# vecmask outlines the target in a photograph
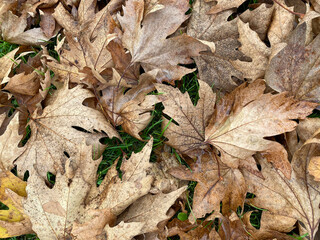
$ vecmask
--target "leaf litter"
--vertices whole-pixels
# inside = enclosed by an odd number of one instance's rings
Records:
[[[0,125],[0,238],[34,234],[40,239],[136,239],[162,240],[173,237],[184,239],[286,239],[318,239],[320,192],[320,119],[313,116],[319,116],[319,28],[320,4],[319,0],[305,1],[219,1],[195,0],[191,6],[188,0],[125,0],[95,1],[91,0],[71,1],[4,1],[0,2],[0,26],[1,40],[19,46],[4,53],[1,58]],[[104,153],[111,147],[103,143],[113,141],[125,147],[127,143],[124,133],[146,145],[135,153],[122,151],[115,160]],[[184,88],[194,80],[183,77],[194,72],[197,78],[189,92]],[[105,160],[109,165],[104,178],[99,171]],[[260,211],[258,227],[251,219]],[[152,132],[154,126],[159,128],[158,133]],[[154,122],[154,115],[162,117]]]

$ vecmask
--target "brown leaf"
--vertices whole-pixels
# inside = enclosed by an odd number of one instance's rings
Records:
[[[304,23],[296,28],[293,32],[287,43],[287,46],[281,50],[278,54],[271,59],[269,67],[267,68],[265,77],[267,82],[270,87],[279,92],[288,92],[297,99],[302,100],[311,101],[319,103],[320,90],[318,78],[319,72],[318,68],[320,52],[317,50],[320,45],[320,36],[316,37],[308,46],[305,46],[306,32],[306,24]]]
[[[40,27],[43,32],[44,33],[46,37],[51,38],[55,35],[54,34],[56,27],[56,23],[54,18],[52,15],[53,11],[52,7],[51,9],[45,9],[39,10],[40,12],[41,19],[40,23]]]
[[[146,95],[150,92],[154,90],[153,82],[154,77],[147,73],[141,75],[139,81],[139,85],[125,92],[125,88],[111,87],[107,88],[102,91],[102,96],[100,101],[107,115],[108,115],[115,126],[122,125],[123,129],[128,133],[138,139],[142,140],[139,134],[149,123],[152,119],[151,111],[155,110],[154,109],[154,105],[158,102],[157,96],[153,95]]]
[[[268,94],[263,94],[265,87],[264,80],[258,80],[245,87],[246,83],[240,86],[230,94],[225,96],[217,105],[214,115],[205,131],[205,142],[210,143],[222,152],[224,162],[229,166],[236,167],[234,160],[237,158],[243,159],[247,159],[257,152],[264,152],[269,162],[270,161],[286,175],[286,177],[290,178],[291,167],[287,159],[287,154],[284,148],[278,143],[263,138],[273,136],[292,130],[298,125],[293,119],[304,118],[311,113],[313,109],[316,105],[312,103],[295,101],[292,97],[287,97],[283,94],[274,95]]]
[[[220,213],[220,204],[222,201],[222,214],[228,213],[231,210],[235,211],[239,206],[243,206],[247,188],[242,173],[237,169],[230,168],[221,162],[219,158],[213,153],[204,155],[191,165],[191,169],[181,167],[170,170],[171,175],[184,180],[197,181],[198,183],[194,192],[192,212],[189,217],[189,221],[193,223],[195,222],[196,218],[200,218],[213,211],[216,213]]]
[[[79,86],[69,90],[66,82],[63,88],[54,92],[55,97],[51,104],[44,108],[42,114],[34,112],[30,118],[31,137],[25,146],[27,150],[14,162],[17,164],[19,174],[23,175],[25,171],[32,169],[37,162],[36,167],[40,175],[45,176],[48,171],[55,173],[59,171],[63,172],[63,166],[66,160],[66,156],[73,156],[77,151],[77,145],[82,142],[83,137],[87,139],[88,143],[95,146],[93,154],[97,159],[105,148],[99,142],[99,138],[107,136],[100,132],[104,131],[111,138],[115,136],[118,137],[118,134],[106,120],[102,113],[89,107],[86,107],[82,104],[85,99],[95,96],[90,91]],[[64,152],[68,153],[65,156]]]
[[[320,202],[319,197],[319,185],[308,172],[307,168],[312,158],[319,156],[319,133],[317,133],[314,138],[307,141],[295,154],[292,161],[292,175],[291,180],[286,179],[283,174],[264,161],[259,161],[262,168],[262,172],[265,177],[265,181],[249,174],[245,174],[245,178],[247,179],[249,186],[249,191],[257,195],[251,201],[254,205],[268,210],[272,213],[278,215],[293,218],[297,220],[302,224],[299,225],[309,233],[310,239],[314,240],[318,228],[320,216],[319,206]]]
[[[214,110],[215,99],[215,95],[207,83],[199,81],[200,88],[199,89],[199,95],[200,99],[195,107],[189,97],[188,93],[182,94],[179,89],[162,84],[156,84],[156,87],[159,93],[159,98],[165,108],[162,112],[172,118],[177,123],[171,122],[167,118],[163,118],[163,129],[165,129],[164,136],[168,138],[167,144],[178,150],[182,153],[192,156],[196,156],[206,148],[204,145],[205,135],[205,129]]]
[[[188,64],[192,63],[191,57],[198,56],[200,51],[211,50],[208,46],[197,40],[184,34],[175,37],[167,38],[176,31],[179,27],[188,17],[185,13],[189,8],[188,0],[178,1],[173,1],[167,0],[161,1],[162,8],[158,8],[157,5],[144,17],[144,0],[137,1],[129,0],[124,8],[124,16],[118,15],[118,19],[124,32],[122,38],[123,46],[129,50],[132,56],[132,63],[140,62],[146,72],[156,69],[161,69],[161,74],[157,77],[157,81],[167,81],[171,82],[181,79],[183,75],[194,71],[178,65],[179,64]]]
[[[212,5],[203,0],[196,0],[193,6],[192,14],[189,21],[187,32],[190,36],[207,41],[214,41],[217,50],[213,53],[206,52],[195,58],[195,61],[199,70],[200,79],[222,92],[230,92],[242,82],[242,75],[241,71],[236,70],[229,61],[238,59],[245,60],[245,56],[239,51],[237,50],[240,45],[237,39],[238,37],[238,31],[236,22],[237,20],[228,21],[227,19],[233,13],[230,11],[226,11],[217,15],[210,15],[206,14]]]
[[[108,68],[112,67],[112,60],[110,52],[105,48],[108,44],[115,36],[111,35],[115,26],[114,21],[111,16],[108,9],[109,5],[95,14],[96,1],[85,0],[80,2],[77,14],[77,19],[75,20],[71,14],[65,9],[61,3],[56,7],[53,16],[63,28],[64,26],[66,38],[68,45],[63,45],[62,48],[56,48],[60,55],[60,63],[54,60],[48,63],[49,67],[57,74],[58,74],[62,81],[67,78],[70,78],[70,81],[78,83],[83,82],[92,87],[98,84],[106,84],[109,78],[110,81],[110,74],[104,76],[103,71]]]
[[[20,94],[33,96],[34,95],[39,91],[40,86],[40,82],[37,74],[34,70],[34,72],[27,74],[22,73],[14,75],[9,81],[7,85],[5,86],[4,90],[7,90],[12,93],[16,93]]]
[[[268,66],[269,55],[271,54],[271,50],[263,43],[256,32],[250,29],[249,23],[243,23],[239,18],[238,23],[239,36],[240,34],[239,40],[241,43],[240,51],[252,59],[251,63],[238,60],[232,62],[233,66],[238,70],[242,72],[244,77],[254,80],[264,77],[266,67]]]
[[[3,14],[3,20],[1,24],[1,30],[3,39],[8,42],[23,45],[40,45],[45,44],[50,39],[45,36],[41,29],[42,28],[35,28],[24,31],[27,27],[27,22],[28,14],[29,13],[25,12],[19,17],[15,15],[10,11]]]
[[[10,75],[11,70],[15,63],[15,61],[14,57],[17,52],[19,49],[20,48],[16,48],[0,58],[0,63],[1,67],[0,74],[0,78],[1,84],[2,84],[7,81],[2,82],[3,78],[8,77],[9,73]]]

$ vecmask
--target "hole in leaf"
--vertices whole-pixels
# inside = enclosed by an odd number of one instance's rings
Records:
[[[29,171],[26,171],[24,174],[23,180],[26,181],[28,180],[29,176],[30,176]]]
[[[260,172],[262,169],[261,165],[259,164],[257,164],[257,167]]]
[[[53,173],[49,172],[47,172],[47,178],[46,185],[50,188],[52,189],[55,183],[56,177]]]
[[[4,204],[0,201],[0,210],[9,210],[9,207]]]
[[[92,133],[88,131],[83,128],[82,128],[78,126],[73,126],[71,127],[81,132],[90,133]]]
[[[70,155],[65,151],[64,150],[64,155],[68,158],[70,158]]]

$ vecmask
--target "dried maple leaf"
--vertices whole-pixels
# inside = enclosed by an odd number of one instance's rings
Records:
[[[19,49],[20,48],[16,48],[0,58],[0,63],[1,67],[0,74],[0,78],[1,84],[5,83],[7,81],[3,81],[3,78],[7,77],[10,73],[12,68],[16,62],[15,61],[14,57],[17,52]]]
[[[288,40],[286,47],[284,48],[276,55],[271,60],[269,66],[266,71],[265,78],[268,85],[273,89],[279,92],[288,92],[297,99],[302,100],[311,101],[319,103],[320,89],[318,78],[319,72],[318,68],[320,52],[317,50],[320,46],[320,36],[318,36],[307,46],[305,46],[306,34],[306,24],[304,23],[296,28]]]
[[[314,181],[313,176],[310,175],[307,168],[311,160],[319,156],[319,132],[317,132],[314,137],[308,140],[295,154],[291,163],[293,168],[291,180],[286,179],[283,174],[264,161],[260,161],[262,174],[265,176],[265,181],[247,173],[245,176],[248,182],[249,188],[248,190],[256,195],[251,201],[254,205],[268,210],[272,213],[278,215],[293,218],[299,221],[300,229],[306,230],[309,234],[310,239],[314,240],[318,228],[320,216],[319,203],[320,205],[319,190],[319,183]]]
[[[18,135],[19,123],[18,114],[15,114],[15,115],[6,128],[5,132],[1,135],[0,136],[0,172],[4,172],[8,170],[10,170],[15,166],[11,163],[13,163],[15,159],[21,155],[24,151],[26,149],[22,148],[19,148],[18,145],[21,139],[22,139],[22,135]],[[0,116],[5,117],[5,114],[0,115]]]
[[[8,42],[23,45],[38,45],[45,44],[50,38],[46,37],[44,33],[42,32],[41,28],[35,28],[24,31],[27,27],[27,22],[28,14],[29,13],[25,12],[19,17],[15,15],[10,11],[7,12],[2,15],[1,30],[3,39]]]
[[[285,93],[274,95],[270,94],[263,94],[265,89],[265,85],[263,80],[258,80],[245,87],[246,83],[240,86],[230,94],[226,96],[217,104],[214,116],[205,130],[205,142],[211,144],[221,151],[223,156],[222,161],[229,166],[237,167],[239,158],[245,160],[257,152],[263,152],[267,159],[273,163],[276,168],[280,169],[290,179],[291,168],[287,158],[287,153],[282,145],[276,142],[264,139],[266,137],[274,136],[286,132],[294,130],[297,125],[297,123],[291,119],[302,119],[311,114],[316,105],[308,102],[300,102],[290,97],[286,97]]]
[[[47,186],[42,178],[36,174],[31,174],[27,189],[28,197],[24,203],[25,210],[30,217],[33,229],[41,239],[64,239],[68,238],[87,239],[101,239],[104,235],[109,239],[130,239],[135,236],[153,230],[157,229],[158,222],[169,217],[166,214],[167,210],[186,188],[181,188],[174,192],[164,195],[155,195],[151,197],[154,207],[145,204],[145,200],[150,200],[150,196],[142,198],[150,190],[153,177],[148,173],[152,165],[149,161],[152,145],[151,139],[141,152],[132,155],[130,159],[125,161],[122,165],[121,170],[123,172],[122,179],[119,179],[115,164],[109,170],[106,177],[100,186],[96,188],[96,172],[101,159],[96,161],[92,160],[91,147],[86,146],[84,142],[80,146],[78,156],[68,159],[65,166],[64,174],[57,173],[56,182],[52,189]],[[116,217],[126,210],[132,203],[139,207],[130,208],[126,211],[126,215],[122,215],[116,223]],[[153,210],[154,215],[147,212]],[[160,200],[161,205],[157,204]],[[126,232],[122,231],[125,227]],[[33,209],[39,209],[39,212]]]
[[[171,122],[167,118],[163,118],[162,127],[165,129],[164,136],[168,138],[167,144],[184,154],[192,156],[196,156],[206,148],[203,144],[205,140],[205,129],[214,110],[215,100],[215,95],[207,83],[199,81],[200,88],[199,89],[199,95],[200,99],[195,107],[189,97],[188,93],[182,94],[179,89],[162,84],[156,84],[155,86],[159,93],[159,99],[165,108],[162,112],[172,118],[177,123]]]
[[[194,181],[198,182],[194,192],[192,212],[189,217],[189,221],[193,223],[195,222],[196,218],[203,218],[207,213],[211,213],[213,210],[216,214],[220,212],[220,204],[222,201],[222,214],[228,213],[230,209],[235,211],[239,206],[243,206],[247,189],[243,175],[238,169],[233,169],[223,164],[219,158],[214,156],[214,153],[204,155],[191,165],[191,169],[180,167],[171,169],[170,173],[174,176],[180,179]]]
[[[95,86],[98,84],[107,84],[113,74],[105,70],[113,66],[111,54],[106,48],[108,44],[115,36],[111,34],[115,27],[115,23],[109,12],[109,4],[105,8],[98,12],[95,12],[96,2],[91,0],[85,0],[81,1],[77,11],[77,17],[76,19],[64,8],[62,2],[57,6],[53,15],[56,20],[64,29],[68,45],[60,46],[64,42],[59,43],[57,50],[60,56],[60,63],[54,60],[50,61],[48,65],[55,73],[59,75],[62,80],[70,78],[70,81],[78,83],[83,82],[90,86]]]
[[[62,170],[65,163],[66,156],[73,156],[77,151],[77,145],[81,142],[83,138],[87,138],[87,142],[95,146],[94,153],[94,157],[99,157],[104,148],[99,142],[100,137],[107,136],[101,132],[105,132],[111,138],[115,136],[118,137],[118,134],[106,120],[102,113],[91,108],[87,107],[82,104],[85,99],[95,96],[90,91],[79,86],[69,90],[67,81],[63,88],[54,92],[52,103],[43,109],[42,114],[35,112],[30,116],[31,137],[25,146],[26,150],[14,163],[17,164],[19,174],[23,175],[25,171],[30,170],[35,166],[42,176],[46,176],[48,171],[54,173],[59,170]]]
[[[26,183],[14,175],[9,171],[4,172],[0,170],[0,199],[1,203],[5,204],[8,208],[7,210],[0,210],[0,237],[3,238],[11,237],[26,234],[33,233],[31,227],[31,223],[28,217],[24,212],[22,204],[22,199],[27,196],[26,189]]]
[[[220,91],[225,92],[230,92],[242,82],[242,72],[235,69],[229,61],[239,59],[244,60],[248,59],[237,49],[241,46],[237,39],[238,37],[238,31],[236,22],[237,20],[228,21],[228,17],[232,14],[232,11],[226,11],[217,15],[210,15],[206,14],[212,5],[212,3],[208,3],[203,0],[196,0],[193,5],[192,15],[191,16],[188,24],[187,33],[191,36],[203,40],[215,42],[216,50],[214,53],[206,52],[202,52],[199,57],[195,57],[195,61],[199,71],[200,80],[201,79]]]
[[[199,56],[199,52],[209,50],[213,48],[213,43],[208,44],[210,48],[205,44],[198,40],[183,34],[179,36],[167,38],[176,31],[179,27],[189,16],[185,14],[189,8],[189,4],[187,0],[178,1],[164,0],[158,2],[163,6],[154,5],[144,16],[145,0],[133,1],[135,0],[129,0],[123,9],[124,13],[122,17],[119,13],[117,16],[123,30],[122,42],[124,47],[128,49],[132,56],[132,63],[140,62],[146,72],[156,69],[161,69],[157,77],[157,81],[167,81],[172,82],[175,80],[179,80],[186,74],[194,71],[178,65],[179,64],[189,64],[193,62],[190,57]]]
[[[239,36],[239,40],[241,43],[241,47],[238,49],[246,55],[250,57],[252,61],[251,62],[239,61],[241,60],[232,61],[233,66],[238,70],[242,72],[244,77],[254,80],[264,77],[266,67],[268,66],[269,56],[271,54],[271,50],[263,43],[256,32],[250,29],[249,23],[245,24],[239,18],[238,23]]]
[[[153,95],[146,95],[150,92],[154,90],[152,80],[154,80],[153,76],[146,73],[141,75],[139,81],[139,85],[132,88],[125,92],[125,88],[111,87],[107,88],[102,91],[102,97],[100,98],[100,102],[104,110],[111,120],[115,126],[122,125],[123,129],[128,133],[138,139],[142,140],[139,134],[149,123],[152,119],[151,111],[155,110],[154,109],[154,105],[158,102],[157,96]]]

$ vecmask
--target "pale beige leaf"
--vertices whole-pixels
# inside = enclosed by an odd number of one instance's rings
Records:
[[[188,93],[182,94],[179,89],[162,84],[156,84],[156,87],[159,93],[159,98],[165,108],[162,112],[178,123],[171,122],[167,119],[163,117],[163,129],[165,129],[164,136],[168,138],[168,144],[182,153],[187,154],[191,156],[195,156],[205,148],[204,144],[205,136],[205,129],[210,118],[214,110],[215,99],[215,95],[207,83],[199,81],[200,88],[199,89],[199,95],[200,99],[195,107],[189,97]]]
[[[124,221],[130,223],[137,222],[141,222],[146,223],[141,230],[141,233],[153,232],[158,230],[157,225],[160,221],[166,220],[170,218],[167,214],[167,212],[174,203],[178,197],[180,197],[183,192],[187,189],[187,185],[170,193],[166,194],[161,193],[154,195],[149,194],[141,198],[132,204],[128,210],[124,214],[119,217],[118,221]],[[156,215],[151,213],[157,213]]]
[[[3,78],[8,76],[11,71],[12,67],[15,63],[14,56],[19,49],[20,48],[16,48],[0,58],[0,64],[1,68],[0,73],[0,80],[3,84],[2,80]]]
[[[15,114],[15,115],[7,127],[5,132],[1,135],[0,136],[0,168],[1,166],[0,172],[3,171],[3,172],[8,170],[9,171],[14,167],[13,163],[15,159],[21,155],[25,150],[25,148],[19,148],[18,146],[23,136],[18,134],[19,127],[19,123],[18,114]],[[0,116],[5,116],[5,113]]]
[[[250,29],[249,23],[243,23],[239,18],[238,23],[239,36],[240,34],[239,40],[241,43],[240,51],[252,59],[251,63],[238,60],[232,62],[233,66],[238,70],[242,72],[244,77],[250,79],[255,80],[259,78],[263,78],[265,70],[268,65],[269,55],[271,54],[271,50],[263,43],[256,32]]]
[[[108,225],[106,226],[104,230],[106,233],[108,237],[108,240],[132,240],[134,236],[138,235],[142,232],[143,226],[146,224],[143,222],[132,222],[128,223],[120,222],[119,224],[113,227],[111,227]]]
[[[18,166],[18,174],[23,175],[25,171],[33,169],[35,163],[40,175],[45,176],[48,171],[55,173],[60,170],[62,172],[64,171],[62,166],[65,164],[66,158],[65,152],[71,157],[78,152],[77,146],[81,143],[83,138],[86,138],[88,143],[94,146],[93,156],[98,159],[104,148],[99,142],[99,139],[106,136],[102,131],[106,133],[110,138],[114,137],[118,137],[118,134],[108,122],[105,118],[102,113],[94,109],[87,107],[82,104],[85,99],[94,96],[92,92],[79,86],[68,90],[68,83],[65,83],[63,88],[54,92],[55,97],[52,103],[44,108],[41,115],[34,111],[30,121],[31,133],[30,138],[25,146],[26,150],[14,163]],[[86,130],[87,131],[79,131],[78,128]]]
[[[211,120],[209,125],[205,130],[205,142],[209,143],[217,148],[230,159],[236,158],[247,159],[257,152],[265,152],[269,160],[284,172],[286,176],[290,178],[290,165],[287,159],[287,153],[279,143],[265,139],[265,137],[277,135],[286,132],[294,130],[297,125],[297,123],[291,119],[302,119],[309,115],[316,106],[315,104],[295,100],[291,97],[287,97],[283,94],[274,95],[268,94],[263,94],[265,87],[264,80],[258,80],[247,86],[244,84],[239,87],[230,94],[225,96],[217,105],[215,115]]]
[[[320,157],[319,156],[311,158],[310,162],[308,166],[308,170],[311,175],[314,176],[315,181],[320,181]]]

